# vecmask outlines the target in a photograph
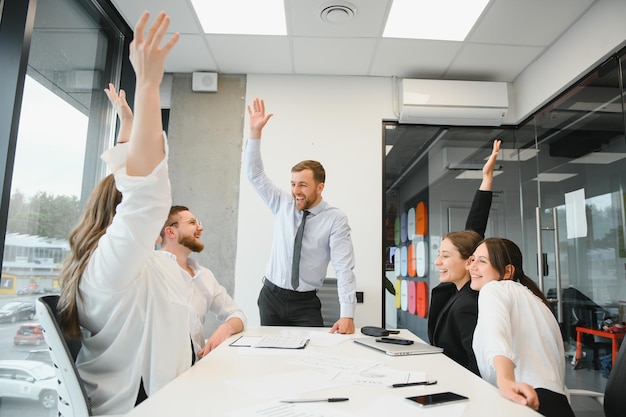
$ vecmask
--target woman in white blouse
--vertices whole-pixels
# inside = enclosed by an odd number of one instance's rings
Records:
[[[560,329],[548,302],[535,283],[523,272],[521,251],[517,245],[510,240],[498,238],[489,238],[482,241],[475,250],[468,268],[471,276],[471,288],[479,291],[478,318],[473,340],[473,347],[481,376],[492,384],[498,387],[501,394],[508,399],[527,406],[546,416],[563,417],[575,417],[569,402],[564,380],[565,376],[564,350]]]
[[[82,346],[76,361],[77,367],[91,401],[93,415],[127,413],[140,401],[151,395],[191,366],[192,356],[189,326],[190,309],[178,265],[154,250],[154,243],[172,206],[167,161],[167,145],[162,131],[159,88],[163,75],[165,58],[180,37],[176,33],[164,42],[170,20],[164,12],[159,13],[148,28],[149,13],[144,12],[138,21],[130,48],[130,57],[136,76],[134,121],[131,128],[125,121],[132,116],[122,90],[118,96],[111,84],[106,92],[116,108],[122,124],[117,145],[102,155],[112,173],[99,183],[89,197],[77,227],[72,232],[69,239],[71,251],[60,273],[62,291],[59,302],[59,320],[65,336],[82,339]]]

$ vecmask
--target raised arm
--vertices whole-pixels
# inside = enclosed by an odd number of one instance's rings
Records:
[[[265,109],[264,100],[257,98],[253,102],[252,108],[248,105],[249,120],[250,130],[250,139],[261,139],[262,130],[273,114],[266,114]]]
[[[492,153],[483,167],[482,174],[482,181],[480,187],[476,192],[466,221],[465,230],[471,230],[475,231],[480,235],[484,237],[487,225],[490,208],[491,208],[492,196],[491,190],[493,181],[493,173],[500,148],[501,140],[494,140]]]
[[[105,92],[109,100],[113,106],[120,121],[120,128],[117,141],[118,144],[124,143],[129,141],[133,123],[133,114],[127,102],[125,91],[121,90],[117,94],[115,87],[112,83],[109,83],[109,87],[104,89]]]
[[[494,139],[492,153],[487,161],[483,167],[482,172],[482,181],[479,190],[486,191],[491,191],[493,180],[493,174],[498,154],[500,149],[501,143],[501,139]]]
[[[126,167],[127,174],[133,176],[144,176],[150,174],[153,170],[163,159],[165,155],[164,144],[162,134],[159,87],[163,77],[165,58],[179,39],[179,33],[174,34],[164,46],[159,46],[163,40],[171,19],[163,12],[159,13],[145,35],[144,30],[150,15],[144,11],[135,28],[134,39],[130,45],[130,59],[136,74],[135,109],[135,115],[130,137],[130,142],[127,156]]]

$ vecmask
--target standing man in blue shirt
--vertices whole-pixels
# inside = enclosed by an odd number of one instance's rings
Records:
[[[248,109],[250,121],[250,135],[246,145],[244,160],[246,176],[261,198],[272,212],[275,218],[273,243],[258,303],[260,313],[261,325],[280,326],[300,326],[323,327],[320,301],[316,293],[322,287],[329,262],[333,265],[337,278],[340,307],[340,318],[331,329],[331,333],[353,334],[355,328],[353,319],[356,305],[356,281],[354,273],[355,260],[348,221],[344,213],[322,200],[325,178],[324,168],[319,162],[309,160],[300,162],[292,168],[291,194],[274,185],[265,173],[260,148],[262,130],[273,114],[266,114],[263,100],[257,98]],[[301,236],[301,247],[296,241],[297,235]]]

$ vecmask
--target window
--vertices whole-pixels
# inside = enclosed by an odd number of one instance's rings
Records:
[[[18,128],[3,258],[0,309],[6,304],[17,302],[28,307],[43,294],[59,292],[58,273],[69,249],[67,239],[78,218],[84,201],[95,184],[106,172],[98,156],[114,142],[115,116],[103,91],[110,81],[119,86],[122,72],[122,47],[129,30],[109,5],[100,0],[85,1],[73,0],[38,0],[35,4],[35,22],[31,37]],[[40,369],[50,374],[54,369],[38,362],[48,362],[50,357],[32,354],[36,345],[46,345],[38,323],[34,323],[34,311],[28,309],[10,316],[0,324],[0,361],[24,361],[23,366],[33,370]],[[40,401],[39,391],[47,388],[49,375],[45,375],[45,381],[32,396],[35,401],[18,401],[13,398],[2,398],[2,414],[28,417],[51,415],[48,407],[56,408],[56,401]],[[10,372],[12,379],[33,380],[33,375],[22,370]],[[1,19],[12,18],[5,12]]]

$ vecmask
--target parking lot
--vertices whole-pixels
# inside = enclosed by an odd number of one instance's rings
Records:
[[[0,323],[0,361],[7,360],[32,360],[51,364],[47,350],[47,345],[43,342],[37,341],[36,334],[29,334],[29,331],[21,331],[27,335],[23,335],[25,339],[32,339],[32,344],[28,344],[14,345],[14,338],[18,331],[24,324],[36,322],[36,319],[32,320],[25,319],[21,320],[16,320],[13,324],[11,321]],[[50,417],[58,415],[56,407],[47,409],[38,401],[6,397],[7,394],[0,392],[0,417]],[[34,302],[39,295],[21,295],[12,297],[4,296],[0,298],[0,307],[12,301],[27,301]]]

